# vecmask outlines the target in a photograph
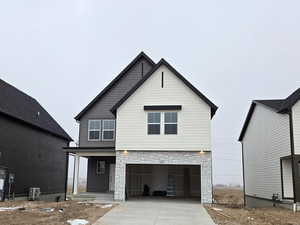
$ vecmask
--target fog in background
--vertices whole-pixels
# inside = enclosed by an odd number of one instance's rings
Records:
[[[157,63],[162,56],[203,93],[219,107],[212,124],[213,175],[214,183],[242,183],[241,146],[237,139],[252,99],[285,98],[300,86],[299,72],[300,46],[300,1],[257,0],[247,1],[228,0],[224,1],[108,1],[86,0],[59,0],[43,1],[28,0],[24,1],[0,1],[0,77],[38,100],[47,110],[74,139],[78,141],[78,125],[73,118],[142,50]],[[81,162],[81,176],[84,177],[86,172],[86,161]]]

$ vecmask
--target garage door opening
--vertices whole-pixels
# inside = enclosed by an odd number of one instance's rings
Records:
[[[196,198],[201,200],[201,169],[200,165],[133,165],[131,164],[126,166],[126,195],[128,199],[136,197],[155,197],[178,198]]]

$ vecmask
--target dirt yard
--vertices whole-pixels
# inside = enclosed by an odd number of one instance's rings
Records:
[[[17,201],[13,202],[0,202],[0,225],[55,225],[70,224],[66,221],[74,219],[84,219],[90,222],[88,224],[93,224],[96,220],[102,216],[112,208],[101,208],[104,206],[99,204],[70,201],[55,203],[57,202],[47,202],[37,201],[33,202],[27,201]],[[24,207],[13,211],[1,211],[3,208],[1,207]]]
[[[220,189],[214,189],[214,197],[217,204],[207,205],[205,206],[208,212],[212,217],[217,225],[222,225],[300,225],[300,211],[294,214],[291,210],[279,208],[248,209],[243,209],[243,194],[242,190],[238,189],[231,189],[224,188]]]

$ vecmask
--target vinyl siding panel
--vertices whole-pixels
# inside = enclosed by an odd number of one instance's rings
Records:
[[[294,138],[294,148],[295,154],[300,154],[300,101],[299,101],[293,106],[292,110],[293,114],[293,120]]]
[[[40,187],[42,194],[65,193],[66,163],[67,156],[62,147],[67,147],[69,143],[65,140],[52,135],[46,132],[41,131],[16,120],[0,114],[0,166],[4,166],[8,168],[9,173],[15,173],[15,192],[16,196],[27,196],[30,187]]]
[[[132,67],[123,78],[116,83],[114,87],[107,92],[105,96],[102,97],[100,101],[99,101],[87,112],[82,117],[80,121],[79,134],[79,145],[83,147],[113,147],[116,143],[113,141],[88,141],[88,119],[115,119],[114,115],[109,110],[141,79],[142,75],[142,62],[143,64],[144,74],[148,72],[151,68],[151,66],[145,59],[141,60]]]
[[[277,193],[281,195],[282,190],[281,185],[280,157],[286,156],[291,154],[289,130],[289,118],[287,114],[279,114],[262,105],[257,104],[243,140],[244,158],[245,189],[246,195],[254,196],[268,199],[272,198],[273,193]]]
[[[201,99],[166,67],[161,65],[153,74],[138,90],[117,109],[117,130],[116,135],[117,139],[116,146],[116,150],[158,150],[171,151],[175,150],[184,151],[190,151],[211,150],[211,120],[210,107]],[[163,124],[161,124],[161,135],[147,135],[147,113],[144,109],[144,105],[182,105],[182,110],[178,111],[178,135],[164,135],[163,128]],[[164,71],[164,87],[161,86],[161,75]]]

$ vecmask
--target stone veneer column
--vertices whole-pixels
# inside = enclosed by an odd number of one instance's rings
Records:
[[[211,157],[204,162],[202,162],[201,167],[201,202],[204,203],[212,203],[212,168]]]
[[[125,199],[125,192],[126,174],[126,164],[124,159],[126,159],[126,157],[123,152],[117,151],[116,152],[116,159],[115,178],[115,182],[114,199],[118,201],[124,201]]]

